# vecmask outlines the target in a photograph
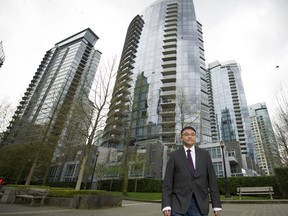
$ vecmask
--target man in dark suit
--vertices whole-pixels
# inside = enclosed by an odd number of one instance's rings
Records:
[[[196,138],[196,130],[192,127],[188,126],[181,130],[181,139],[184,146],[171,153],[166,169],[162,191],[162,209],[164,216],[208,216],[209,210],[209,192],[215,216],[219,216],[222,209],[217,181],[211,158],[208,151],[195,146]]]

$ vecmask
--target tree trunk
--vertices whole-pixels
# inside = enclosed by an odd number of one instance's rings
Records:
[[[25,185],[30,185],[31,180],[33,176],[36,166],[37,165],[40,153],[40,148],[39,148],[36,155],[31,168],[28,176],[26,180]]]
[[[80,190],[81,188],[82,181],[84,174],[85,169],[88,157],[88,153],[87,155],[86,153],[81,164],[78,177],[76,185],[75,190]]]
[[[125,146],[124,157],[124,173],[123,186],[123,190],[122,192],[123,196],[127,196],[128,194],[128,176],[129,166],[128,162],[129,146],[129,142],[126,142]],[[130,136],[130,133],[129,134]]]

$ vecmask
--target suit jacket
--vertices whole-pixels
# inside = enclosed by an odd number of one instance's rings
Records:
[[[202,214],[208,214],[209,210],[209,191],[212,203],[212,208],[217,207],[221,208],[221,204],[218,186],[216,177],[211,158],[208,152],[204,149],[199,148],[195,146],[195,152],[196,170],[194,176],[192,176],[189,166],[185,151],[183,145],[181,148],[171,153],[166,169],[162,190],[162,208],[169,206],[176,212],[181,214],[185,214],[188,210],[189,206],[191,202],[192,194],[194,193],[198,204]]]

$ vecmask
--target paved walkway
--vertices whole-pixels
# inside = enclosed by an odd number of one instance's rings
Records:
[[[57,216],[111,216],[115,215],[120,216],[161,216],[162,214],[160,210],[160,203],[151,203],[145,202],[129,201],[123,200],[122,207],[111,208],[103,209],[95,209],[91,210],[85,209],[68,209],[55,207],[45,206],[32,206],[20,204],[12,204],[0,203],[0,216]],[[224,203],[223,206],[222,216],[288,216],[288,203],[266,203],[262,204],[244,203]],[[213,216],[213,211],[208,215]]]

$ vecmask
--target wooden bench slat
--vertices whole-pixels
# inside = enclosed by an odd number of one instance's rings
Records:
[[[263,187],[238,187],[237,190],[237,194],[239,194],[240,199],[242,199],[242,195],[256,195],[260,194],[262,195],[267,194],[265,195],[270,195],[270,198],[273,199],[273,197],[272,195],[274,194],[273,187],[271,186],[265,186]]]
[[[11,202],[13,203],[15,202],[17,198],[26,199],[30,199],[32,200],[30,204],[31,205],[33,205],[35,202],[35,200],[40,200],[40,202],[43,206],[44,205],[44,201],[47,196],[49,192],[49,189],[37,188],[31,188],[27,189],[18,189],[15,193],[15,197],[13,201]]]

